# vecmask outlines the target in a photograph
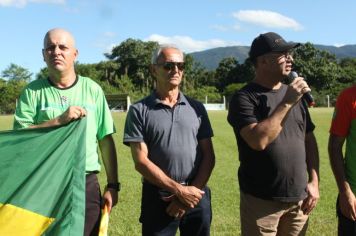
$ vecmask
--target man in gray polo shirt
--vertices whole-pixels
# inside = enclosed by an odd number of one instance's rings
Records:
[[[209,235],[212,216],[210,198],[210,190],[206,185],[216,162],[211,138],[213,133],[206,110],[201,103],[185,96],[179,89],[184,69],[184,62],[183,53],[177,48],[170,46],[161,46],[153,54],[150,70],[157,83],[156,90],[150,95],[130,107],[126,120],[124,135],[124,143],[130,146],[136,169],[143,177],[142,200],[140,221],[142,225],[142,235],[175,235],[179,226],[181,235]]]

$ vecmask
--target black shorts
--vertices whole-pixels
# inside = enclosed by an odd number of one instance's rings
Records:
[[[356,222],[344,216],[341,212],[339,205],[339,196],[336,203],[336,207],[338,219],[338,236],[356,236]]]
[[[101,214],[101,195],[100,188],[97,177],[95,173],[91,173],[86,175],[86,192],[85,219],[84,236],[97,236],[99,231]]]

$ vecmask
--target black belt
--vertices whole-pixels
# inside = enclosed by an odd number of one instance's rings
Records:
[[[100,172],[96,170],[97,171],[86,171],[86,176],[94,174],[98,174]]]
[[[184,186],[189,186],[190,184],[190,182],[188,181],[183,181],[179,182],[175,181],[178,183]],[[142,179],[142,183],[144,184],[155,185],[153,184],[147,180],[143,178]]]

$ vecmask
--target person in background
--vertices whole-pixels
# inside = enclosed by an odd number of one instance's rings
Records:
[[[355,134],[356,130],[355,124],[356,112],[356,86],[352,86],[342,91],[337,99],[333,117],[331,124],[328,148],[330,161],[339,191],[336,208],[338,219],[338,235],[345,235],[349,236],[356,235],[356,200],[355,196],[356,190],[356,150],[355,148],[356,138]],[[343,153],[343,147],[346,140],[346,147],[345,156]]]
[[[184,59],[183,54],[178,48],[168,45],[159,47],[153,54],[151,69],[152,76],[156,79],[156,91],[130,107],[126,120],[123,140],[126,145],[130,145],[132,154],[136,169],[143,177],[142,197],[140,222],[142,223],[142,235],[170,235],[175,236],[179,227],[180,235],[209,235],[212,216],[210,191],[207,184],[215,163],[215,157],[211,139],[213,132],[204,106],[199,102],[187,97],[181,92],[179,87],[184,73]]]
[[[249,56],[255,68],[255,79],[235,93],[231,100],[227,118],[234,131],[237,141],[240,164],[238,174],[240,189],[240,215],[242,235],[250,236],[259,235],[305,235],[307,228],[308,216],[316,205],[319,198],[319,156],[316,140],[313,133],[314,127],[307,107],[302,98],[303,94],[311,90],[301,76],[288,85],[281,83],[292,70],[293,57],[291,50],[300,44],[287,42],[279,35],[273,32],[258,35],[253,41],[250,49]]]
[[[56,28],[48,31],[44,38],[44,47],[42,51],[43,57],[47,65],[49,75],[47,79],[36,80],[30,83],[22,92],[15,112],[14,121],[14,129],[48,127],[62,125],[85,116],[87,117],[86,144],[86,201],[84,235],[98,235],[102,202],[108,206],[109,210],[117,204],[120,185],[118,181],[117,158],[115,145],[112,136],[115,131],[112,118],[103,92],[99,85],[89,78],[83,77],[76,74],[74,66],[75,61],[78,55],[78,51],[75,46],[75,40],[71,33],[64,29]],[[99,145],[107,176],[107,183],[102,199],[96,174],[100,171],[101,166],[99,160],[97,150],[97,142]]]

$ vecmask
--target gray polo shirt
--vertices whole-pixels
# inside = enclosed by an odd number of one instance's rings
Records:
[[[125,125],[123,144],[129,145],[130,142],[145,142],[148,148],[148,158],[171,178],[179,182],[192,180],[195,176],[202,158],[201,151],[198,146],[198,140],[212,137],[213,133],[206,110],[202,103],[187,97],[180,92],[177,104],[172,108],[162,103],[157,96],[155,92],[131,106],[128,112]]]

